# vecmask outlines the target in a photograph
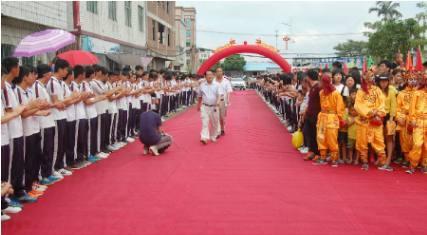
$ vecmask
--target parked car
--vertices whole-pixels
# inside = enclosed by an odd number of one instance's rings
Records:
[[[235,89],[245,90],[246,88],[246,82],[241,78],[231,78],[230,83],[231,81],[232,88]]]

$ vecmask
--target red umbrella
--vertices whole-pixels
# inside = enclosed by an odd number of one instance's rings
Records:
[[[415,70],[417,71],[421,71],[423,70],[423,66],[422,63],[423,65],[422,58],[420,49],[418,46],[416,53],[416,63]]]
[[[58,57],[65,60],[70,63],[70,64],[73,68],[76,65],[88,65],[97,64],[99,60],[96,56],[91,53],[87,51],[79,50],[72,50],[65,52],[58,55]]]

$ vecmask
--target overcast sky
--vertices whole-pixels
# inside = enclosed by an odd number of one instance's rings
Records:
[[[379,20],[375,13],[368,14],[368,9],[376,4],[373,2],[236,2],[232,1],[226,2],[216,2],[212,1],[206,2],[178,1],[176,5],[195,7],[197,12],[197,46],[214,49],[228,42],[230,38],[236,39],[237,44],[246,41],[253,43],[257,37],[274,46],[276,43],[275,30],[279,30],[278,48],[281,52],[292,53],[334,53],[333,48],[336,44],[350,39],[357,40],[367,40],[362,33],[365,29],[364,22]],[[404,18],[413,17],[422,10],[416,7],[417,0],[412,2],[400,2],[400,11]],[[287,45],[289,50],[285,51],[285,44],[282,38],[286,34],[291,35],[292,42]],[[254,34],[250,35],[223,34],[206,32],[204,31],[232,32]],[[326,34],[344,34],[353,33],[348,35],[338,35],[320,36]],[[260,36],[260,34],[272,34],[272,36]],[[292,57],[296,54],[289,54],[285,57]],[[291,27],[283,25],[282,23],[290,24]]]

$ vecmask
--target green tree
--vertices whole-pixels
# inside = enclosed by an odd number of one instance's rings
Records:
[[[376,1],[376,6],[369,9],[369,13],[373,12],[377,12],[378,17],[382,17],[383,22],[384,21],[395,20],[401,17],[402,17],[402,15],[397,9],[400,5],[400,4],[395,2],[389,1]]]
[[[224,70],[225,71],[243,71],[244,67],[244,66],[246,63],[244,57],[238,54],[237,54],[229,56],[225,59],[221,66]]]
[[[419,24],[415,19],[411,18],[405,20],[387,21],[380,25],[376,29],[376,31],[369,35],[368,48],[368,52],[373,56],[377,58],[386,59],[392,59],[394,54],[398,51],[405,52],[414,47],[421,45],[425,45],[426,41],[422,34],[424,31],[424,27]]]
[[[367,42],[363,41],[359,41],[349,40],[346,42],[340,43],[334,47],[334,50],[338,51],[335,53],[339,56],[349,56],[362,55],[367,53]]]

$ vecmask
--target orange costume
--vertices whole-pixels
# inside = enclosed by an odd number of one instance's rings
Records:
[[[381,118],[382,118],[386,115],[385,106],[385,97],[381,89],[375,86],[371,85],[366,92],[362,89],[357,90],[354,108],[358,114],[356,121],[357,130],[356,133],[356,148],[360,155],[361,160],[364,164],[368,164],[368,144],[369,142],[379,158],[381,166],[386,163],[386,157],[384,149],[385,148],[383,132],[383,126]]]
[[[326,94],[325,90],[321,90],[319,94],[320,98],[320,103],[321,111],[318,115],[317,126],[317,139],[318,147],[322,160],[326,160],[326,156],[328,149],[330,152],[331,161],[336,162],[338,159],[338,130],[340,126],[340,119],[342,121],[345,110],[345,108],[342,97],[338,91],[334,90],[328,94]]]
[[[407,126],[409,123],[409,113],[411,101],[414,93],[415,93],[415,89],[409,86],[407,86],[404,90],[400,91],[397,97],[396,119],[398,126],[397,124],[396,130],[399,131],[401,150],[404,155],[406,161],[408,161],[408,154],[412,148],[413,142],[412,137],[412,133],[409,133]]]
[[[427,169],[427,87],[425,87],[421,90],[417,90],[413,95],[409,112],[409,117],[411,124],[414,128],[413,129],[413,145],[412,149],[409,153],[408,157],[410,162],[411,169],[415,168],[419,165],[421,159],[421,166]]]

